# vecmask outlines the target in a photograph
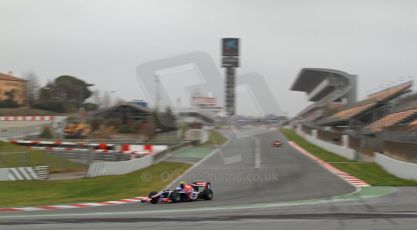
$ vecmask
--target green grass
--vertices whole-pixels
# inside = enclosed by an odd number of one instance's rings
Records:
[[[69,172],[84,171],[87,169],[87,165],[71,161],[57,156],[53,156],[53,154],[48,154],[42,151],[38,150],[30,150],[28,147],[20,146],[0,141],[0,168],[17,167],[40,166],[49,166],[50,173]]]
[[[205,157],[210,154],[213,150],[212,148],[202,147],[194,147],[192,148],[187,148],[173,153],[173,156],[178,157],[184,157],[199,158],[201,159]]]
[[[285,135],[288,140],[296,142],[297,144],[309,152],[313,154],[323,160],[329,162],[352,162],[352,161],[340,156],[321,148],[315,145],[311,144],[303,138],[295,133],[294,131],[287,129],[281,129],[281,132]]]
[[[209,130],[209,140],[206,142],[200,145],[201,146],[219,146],[224,144],[227,140],[222,134],[217,131],[212,129],[213,130]]]
[[[94,202],[115,200],[140,196],[147,196],[150,191],[158,191],[162,189],[191,166],[190,164],[182,163],[162,162],[144,169],[133,172],[129,174],[116,176],[106,176],[84,179],[80,179],[56,181],[24,181],[0,182],[0,197],[8,199],[0,199],[0,207],[14,207],[77,203],[82,202]],[[149,179],[150,174],[151,180],[143,180],[143,178]],[[147,178],[142,176],[147,174]]]
[[[370,184],[374,186],[416,186],[417,182],[413,180],[408,180],[400,178],[388,173],[381,167],[375,163],[360,162],[352,161],[337,155],[312,144],[308,142],[293,131],[288,129],[281,129],[281,132],[285,135],[288,140],[296,142],[299,146],[305,149],[309,152],[323,160],[330,163],[337,168]]]

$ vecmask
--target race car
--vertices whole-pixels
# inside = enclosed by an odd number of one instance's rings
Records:
[[[283,145],[284,144],[280,141],[277,140],[272,142],[272,147],[282,147]]]
[[[172,203],[192,201],[199,200],[211,200],[213,197],[213,192],[211,189],[211,182],[199,181],[198,182],[194,182],[190,184],[191,190],[176,189],[174,190],[164,190],[158,193],[154,191],[150,192],[148,197],[149,199],[145,201],[149,202],[153,204],[160,203]]]

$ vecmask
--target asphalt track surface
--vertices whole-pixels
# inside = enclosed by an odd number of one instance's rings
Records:
[[[297,229],[333,229],[337,228],[348,229],[413,229],[417,222],[417,192],[415,188],[400,188],[394,194],[369,200],[358,199],[350,202],[332,202],[331,197],[355,192],[353,187],[314,163],[285,144],[283,148],[275,148],[270,145],[273,140],[284,140],[279,132],[263,129],[247,129],[236,133],[226,132],[231,141],[184,175],[186,181],[201,180],[209,180],[213,183],[214,197],[212,201],[191,202],[174,204],[160,204],[154,205],[137,203],[80,209],[18,213],[0,213],[0,229],[163,229]],[[261,204],[282,203],[290,201],[318,199],[329,199],[329,202],[305,205],[290,206],[264,207]]]

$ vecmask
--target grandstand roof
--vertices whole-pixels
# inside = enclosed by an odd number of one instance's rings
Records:
[[[335,114],[325,119],[320,122],[322,124],[329,124],[346,121],[361,115],[366,112],[376,107],[379,103],[383,103],[388,101],[402,94],[412,86],[412,82],[410,81],[382,90],[376,93],[370,95],[365,99],[347,108],[343,109]]]
[[[317,85],[329,76],[329,74],[337,75],[349,78],[353,76],[345,72],[337,70],[332,69],[316,68],[303,68],[298,75],[297,78],[291,87],[290,90],[296,91],[309,92],[313,90]]]
[[[417,109],[410,109],[412,110],[408,110],[389,114],[367,126],[368,129],[373,132],[378,132],[382,131],[383,128],[386,127],[397,124],[403,121],[408,118],[417,114]]]
[[[412,81],[409,81],[404,83],[388,88],[383,90],[372,94],[368,96],[367,100],[384,101],[390,99],[390,97],[394,97],[398,95],[397,94],[404,91],[412,86]]]
[[[411,125],[417,125],[417,119],[409,123]]]
[[[411,132],[416,132],[417,130],[417,118],[416,120],[408,124],[398,125],[393,125],[385,128],[384,131],[393,132],[404,132],[409,134]]]
[[[328,118],[329,122],[332,121],[341,121],[348,120],[356,116],[361,114],[369,109],[374,107],[376,104],[376,102],[372,102],[367,104],[355,106],[341,111],[333,115]]]

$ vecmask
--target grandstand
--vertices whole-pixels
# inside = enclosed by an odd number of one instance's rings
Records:
[[[411,89],[413,85],[412,81],[404,82],[369,95],[364,99],[358,102],[354,101],[353,91],[356,90],[356,80],[354,76],[351,84],[347,84],[350,76],[346,73],[338,75],[341,83],[345,83],[338,87],[331,88],[332,81],[326,79],[338,74],[331,74],[332,70],[312,69],[303,69],[292,86],[292,90],[306,92],[308,99],[313,103],[298,114],[289,124],[308,141],[325,149],[336,153],[347,158],[362,161],[374,161],[383,166],[406,162],[417,163],[417,93],[413,93]],[[390,163],[382,162],[381,154],[386,156]]]
[[[417,109],[411,109],[405,111],[397,112],[389,114],[376,121],[372,123],[366,127],[369,131],[374,133],[379,132],[381,132],[385,127],[389,127],[394,125],[408,123],[407,121],[414,120],[415,120],[417,113]],[[413,124],[413,121],[412,123],[409,124]]]
[[[298,75],[290,90],[295,91],[305,92],[309,101],[314,102],[312,104],[298,114],[292,121],[292,123],[307,122],[313,122],[326,116],[329,112],[344,106],[350,106],[356,102],[356,76],[337,70],[332,69],[310,68],[303,68]]]
[[[336,113],[326,118],[324,118],[317,122],[321,126],[343,127],[351,129],[359,129],[371,123],[378,122],[367,127],[370,128],[368,129],[378,131],[382,127],[388,125],[388,121],[394,124],[408,117],[407,115],[412,115],[412,113],[401,113],[389,115],[384,119],[385,115],[389,113],[393,104],[395,104],[395,100],[399,98],[403,95],[409,92],[413,82],[409,81],[395,86],[391,87],[370,95],[365,99],[354,104],[343,108]],[[381,118],[384,120],[377,122]]]

